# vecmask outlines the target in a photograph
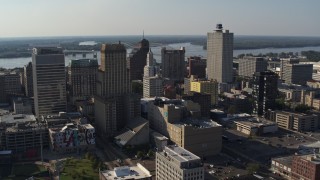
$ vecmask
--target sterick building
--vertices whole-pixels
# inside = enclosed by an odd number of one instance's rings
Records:
[[[88,99],[91,97],[93,97],[96,92],[96,76],[98,69],[98,61],[95,59],[80,59],[78,60],[71,60],[69,67],[69,73],[68,71],[69,79],[70,90],[71,102],[73,103],[77,100],[83,100]]]
[[[51,114],[62,112],[66,112],[66,82],[65,63],[65,59],[62,48],[52,47],[43,47],[39,48],[34,48],[32,56],[33,80],[34,99],[35,111],[36,116],[39,117],[42,115],[46,115]]]
[[[208,32],[207,37],[207,70],[208,80],[217,80],[218,83],[229,83],[233,82],[233,33],[229,33],[229,30],[223,30],[222,24],[217,24],[217,26],[215,32]]]
[[[129,69],[127,69],[126,60],[126,49],[123,44],[119,43],[120,44],[103,44],[101,50],[101,65],[98,71],[97,76],[97,90],[95,98],[95,107],[96,129],[98,133],[103,134],[107,136],[112,136],[124,127],[128,119],[133,118],[140,115],[140,108],[139,101],[136,97],[131,95],[131,88],[129,74]]]
[[[186,69],[185,64],[185,49],[186,48],[182,47],[178,50],[172,50],[166,49],[165,47],[161,49],[162,69],[162,74],[164,78],[167,78],[171,80],[178,81],[182,81],[184,80],[184,76]]]
[[[153,53],[151,52],[151,48],[147,55],[146,62],[147,60],[146,66],[144,67],[143,86],[143,97],[145,98],[154,97],[158,96],[158,97],[163,95],[163,81],[161,77],[156,74],[156,68],[154,65]]]
[[[166,146],[162,152],[156,152],[156,179],[159,180],[177,179],[182,180],[194,180],[192,179],[203,180],[204,178],[204,168],[199,157],[188,151],[182,148],[177,146],[172,145],[170,146]]]

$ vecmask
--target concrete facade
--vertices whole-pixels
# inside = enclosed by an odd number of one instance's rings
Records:
[[[168,100],[155,99],[154,103],[149,103],[148,108],[148,119],[150,122],[150,127],[156,131],[170,138],[171,141],[175,143],[179,146],[184,148],[200,156],[207,156],[216,154],[220,152],[222,147],[222,141],[221,137],[222,133],[222,127],[218,124],[207,119],[201,119],[200,106],[192,101]],[[183,113],[186,111],[191,114],[191,117],[184,117]]]
[[[159,180],[177,179],[182,180],[193,180],[195,179],[200,180],[204,180],[204,168],[199,157],[184,149],[180,147],[174,146],[166,146],[163,152],[157,152],[156,155],[156,179]]]
[[[96,92],[96,76],[98,69],[98,61],[95,59],[80,59],[78,60],[71,60],[68,70],[69,81],[71,102],[73,103],[73,105],[76,100],[85,100],[90,98],[93,97]]]
[[[283,72],[283,76],[282,78],[286,83],[291,84],[297,84],[304,85],[308,82],[306,81],[312,80],[313,66],[312,64],[286,64],[284,67]]]
[[[264,58],[258,57],[244,57],[244,58],[239,60],[239,70],[238,72],[239,76],[248,77],[252,77],[255,72],[259,72],[266,71],[267,69],[267,62]]]
[[[296,131],[309,131],[318,129],[318,116],[314,114],[311,115],[294,113],[282,111],[276,111],[276,123],[277,123],[279,127]]]
[[[24,80],[25,94],[28,97],[33,97],[33,77],[32,66],[32,62],[29,62],[28,64],[24,66],[24,72],[23,76]]]
[[[35,113],[38,118],[42,115],[46,115],[61,112],[66,112],[66,104],[67,106],[66,97],[66,81],[65,64],[65,60],[62,48],[53,48],[34,48],[32,56],[33,80],[34,99],[35,109]]]
[[[233,82],[233,33],[229,33],[229,30],[227,30],[223,31],[222,24],[218,24],[216,29],[215,32],[211,32],[207,33],[207,76],[208,80],[217,80],[217,82],[222,83],[229,83]]]
[[[206,81],[196,80],[191,82],[190,91],[201,93],[206,93],[211,95],[211,105],[216,105],[218,102],[218,91],[219,83],[218,85],[217,81]]]
[[[103,44],[101,50],[101,65],[97,75],[97,92],[95,98],[95,114],[96,130],[99,134],[107,136],[113,136],[125,126],[128,120],[132,119],[140,115],[140,102],[138,97],[131,94],[131,85],[129,75],[129,71],[126,64],[126,49],[124,45],[119,43],[120,44]]]
[[[182,47],[178,50],[170,50],[163,47],[161,50],[162,73],[163,78],[167,78],[174,81],[183,81],[186,69],[185,56],[185,49],[186,48]]]

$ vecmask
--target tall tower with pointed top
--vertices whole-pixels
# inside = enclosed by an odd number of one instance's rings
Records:
[[[231,83],[233,80],[233,33],[229,33],[229,30],[223,30],[222,24],[217,24],[216,30],[213,32],[208,32],[207,37],[207,72],[208,80],[217,80],[217,82],[222,83]]]
[[[127,66],[130,71],[130,79],[133,80],[141,80],[143,79],[144,67],[146,64],[147,53],[149,52],[149,41],[145,39],[144,38],[144,31],[143,34],[143,38],[132,50],[132,51],[127,59]]]
[[[156,73],[156,68],[154,65],[153,52],[152,54],[151,48],[147,55],[146,62],[146,66],[144,67],[143,86],[143,97],[147,98],[150,97],[162,96],[163,94],[163,81],[161,77]]]

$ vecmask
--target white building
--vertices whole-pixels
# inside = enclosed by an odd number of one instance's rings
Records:
[[[233,33],[229,33],[229,29],[224,31],[223,30],[222,24],[217,24],[217,29],[213,32],[208,32],[207,37],[207,70],[208,80],[216,80],[220,83],[231,83],[233,80]]]
[[[200,180],[204,180],[204,167],[202,166],[200,157],[199,157],[184,149],[174,145],[166,146],[164,150],[156,153],[156,179],[159,180],[177,179],[182,180],[193,180],[195,179]]]
[[[157,69],[154,65],[153,53],[151,52],[151,48],[147,55],[147,62],[145,67],[144,67],[143,86],[143,97],[147,98],[150,97],[162,96],[163,94],[163,81],[161,77],[157,75]]]
[[[102,180],[113,180],[117,179],[126,180],[151,180],[151,176],[152,177],[149,171],[144,167],[141,164],[137,163],[137,166],[133,166],[129,167],[127,166],[117,167],[113,169],[115,170],[110,170],[100,171],[99,175],[99,179]]]

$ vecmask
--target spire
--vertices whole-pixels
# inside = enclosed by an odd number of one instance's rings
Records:
[[[143,40],[144,38],[144,29],[143,31]]]

